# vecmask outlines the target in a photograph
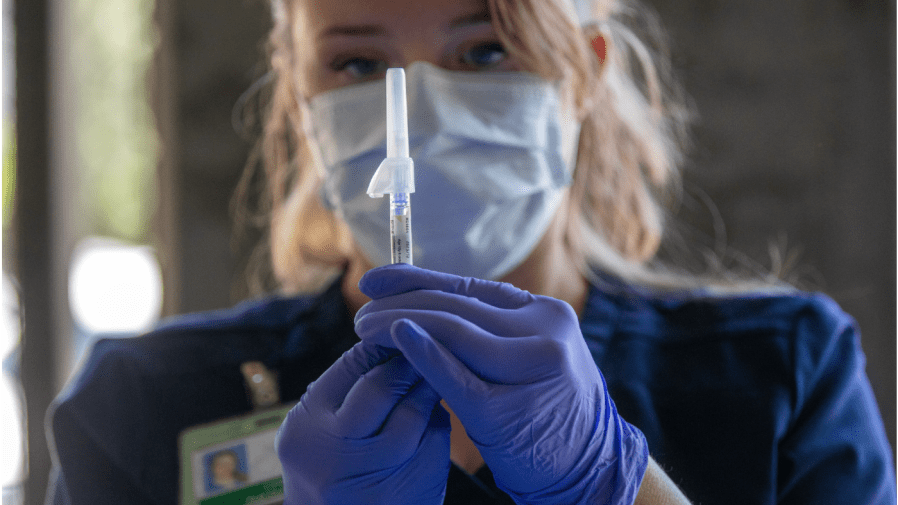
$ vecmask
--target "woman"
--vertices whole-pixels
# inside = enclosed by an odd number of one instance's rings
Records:
[[[211,478],[207,484],[209,491],[218,492],[234,489],[242,485],[247,481],[247,476],[240,471],[240,459],[236,452],[232,449],[228,449],[217,452],[211,457],[209,465],[211,472]]]
[[[376,0],[285,0],[272,5],[275,24],[271,34],[272,101],[262,145],[271,206],[270,249],[275,274],[284,292],[314,294],[254,301],[227,312],[182,318],[139,340],[98,345],[78,382],[57,403],[52,422],[61,470],[54,493],[60,502],[170,502],[177,490],[177,436],[185,428],[247,411],[239,364],[256,359],[277,372],[282,401],[302,400],[282,424],[277,442],[288,503],[494,503],[512,500],[523,503],[676,503],[688,497],[702,503],[895,503],[891,455],[866,377],[853,322],[828,299],[779,286],[716,281],[686,276],[653,261],[663,234],[663,202],[675,186],[686,112],[678,105],[662,59],[624,23],[639,11],[617,2]],[[416,267],[383,265],[388,262],[385,202],[368,198],[364,189],[384,153],[383,73],[387,67],[406,67],[411,154],[417,170],[413,202]],[[122,409],[125,397],[140,405]]]

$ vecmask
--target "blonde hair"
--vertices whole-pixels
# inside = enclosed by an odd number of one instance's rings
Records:
[[[691,115],[671,70],[664,37],[655,16],[639,4],[617,0],[596,0],[591,4],[594,22],[582,27],[572,14],[569,0],[488,0],[495,31],[510,54],[528,70],[552,80],[561,80],[582,120],[576,168],[565,212],[565,243],[584,276],[595,279],[596,270],[616,275],[630,282],[658,287],[691,284],[697,277],[678,274],[653,263],[665,233],[666,205],[676,200],[680,185],[680,171]],[[255,167],[262,161],[262,221],[268,216],[268,249],[275,283],[286,292],[312,292],[320,290],[345,264],[354,246],[347,226],[330,211],[322,207],[317,194],[321,183],[306,140],[309,129],[305,108],[298,105],[294,50],[298,36],[291,0],[272,0],[274,25],[268,40],[273,81],[260,146],[242,180],[239,193],[245,195],[257,180]],[[600,62],[590,43],[599,34],[607,41],[606,60]]]

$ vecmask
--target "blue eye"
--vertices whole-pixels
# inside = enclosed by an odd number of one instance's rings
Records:
[[[495,66],[504,61],[508,54],[501,43],[496,42],[484,44],[476,46],[464,53],[462,57],[465,63],[476,68],[489,68]]]
[[[386,63],[380,60],[359,57],[355,57],[337,62],[331,66],[337,72],[343,71],[347,72],[353,79],[362,79],[374,76],[380,73],[385,72],[387,67]]]

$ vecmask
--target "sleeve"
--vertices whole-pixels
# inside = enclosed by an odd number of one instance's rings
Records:
[[[147,404],[137,367],[139,361],[116,349],[113,343],[100,341],[81,373],[64,394],[55,400],[47,414],[47,433],[54,463],[54,469],[48,494],[48,502],[56,504],[148,504],[153,502],[140,485],[141,466],[148,414],[144,410]]]
[[[891,450],[869,381],[865,372],[865,358],[861,349],[856,324],[832,300],[818,295],[798,316],[794,330],[795,391],[793,411],[789,430],[779,445],[778,488],[778,504],[841,504],[845,503],[892,504],[896,503],[895,474]]]

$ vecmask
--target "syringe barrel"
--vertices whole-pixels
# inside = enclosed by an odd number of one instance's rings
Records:
[[[412,258],[413,244],[411,226],[411,213],[409,197],[407,193],[390,194],[390,227],[391,249],[391,260],[392,264],[401,263],[413,264]]]
[[[386,74],[387,98],[387,157],[409,157],[407,113],[405,78],[404,70],[400,68],[389,68]]]

